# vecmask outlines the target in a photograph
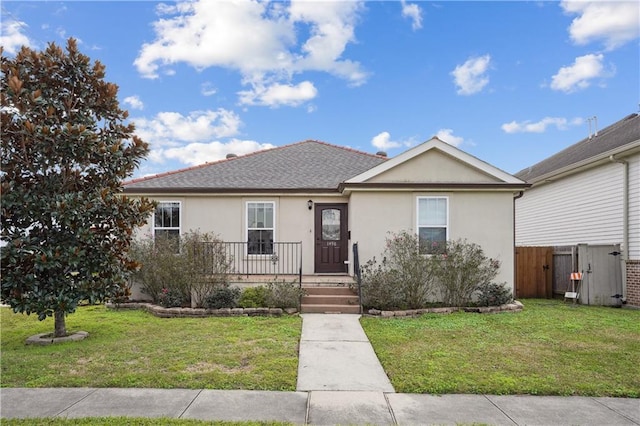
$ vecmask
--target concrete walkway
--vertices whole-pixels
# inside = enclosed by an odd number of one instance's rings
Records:
[[[119,416],[155,418],[161,417],[229,421],[281,421],[296,424],[328,425],[343,424],[398,425],[464,424],[479,423],[494,425],[640,425],[640,400],[626,398],[557,397],[472,395],[447,395],[401,394],[395,393],[355,315],[304,314],[300,350],[297,392],[197,390],[177,389],[52,388],[0,388],[0,418],[83,417]]]
[[[336,314],[302,314],[303,322],[299,353],[299,359],[297,391],[363,391],[394,392],[394,389],[384,371],[366,335],[359,322],[360,315]]]

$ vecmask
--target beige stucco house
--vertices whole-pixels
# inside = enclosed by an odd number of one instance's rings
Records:
[[[325,143],[311,140],[241,156],[230,155],[224,160],[190,168],[125,182],[123,191],[130,196],[146,196],[159,202],[155,215],[141,232],[152,235],[164,234],[175,235],[191,230],[216,233],[223,241],[240,243],[234,256],[243,260],[258,260],[268,267],[285,267],[288,271],[275,273],[293,273],[298,262],[304,275],[340,274],[353,275],[353,244],[358,242],[360,262],[382,254],[388,232],[411,231],[430,243],[462,238],[481,245],[489,257],[501,260],[499,280],[514,288],[514,199],[528,186],[525,182],[434,137],[430,140],[393,158],[387,158],[382,152],[375,155]],[[290,257],[295,258],[293,266],[287,266]],[[239,273],[261,273],[259,269]]]

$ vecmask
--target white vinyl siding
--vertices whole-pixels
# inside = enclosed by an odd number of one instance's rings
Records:
[[[592,244],[614,244],[623,242],[623,182],[622,165],[611,163],[525,191],[524,196],[516,201],[516,245],[531,246],[553,246],[572,245],[581,243]]]

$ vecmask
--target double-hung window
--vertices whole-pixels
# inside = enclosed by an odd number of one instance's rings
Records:
[[[275,202],[247,202],[247,239],[248,245],[247,250],[247,254],[252,255],[268,255],[273,254],[273,247],[275,231]]]
[[[417,222],[418,236],[421,254],[434,254],[443,252],[448,238],[448,197],[418,197],[417,202]]]
[[[159,202],[154,213],[154,238],[165,238],[175,242],[177,251],[179,246],[181,215],[181,203],[176,201],[167,201],[163,202]]]

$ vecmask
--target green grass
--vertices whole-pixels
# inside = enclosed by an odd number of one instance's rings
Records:
[[[361,322],[384,368],[397,392],[442,394],[451,393],[520,394],[640,397],[640,310],[633,310],[571,305],[556,300],[524,300],[525,309],[520,313],[482,314],[457,313],[448,315],[431,314],[416,318],[385,319],[366,317]]]
[[[160,424],[170,426],[205,426],[209,425],[216,426],[282,426],[291,425],[290,423],[272,422],[236,422],[214,421],[205,421],[184,419],[162,418],[153,418],[107,417],[102,417],[98,418],[82,418],[74,419],[52,418],[22,419],[2,419],[2,424],[9,426],[108,426],[119,425],[142,426],[154,426]]]
[[[53,331],[53,320],[38,321],[34,315],[15,314],[8,308],[0,308],[1,342],[0,363],[1,367],[0,386],[5,387],[140,387],[159,388],[281,390],[292,391],[296,388],[298,357],[298,347],[302,320],[298,317],[280,317],[187,318],[162,319],[138,310],[109,310],[102,306],[81,307],[76,313],[67,316],[67,330],[71,332],[82,330],[91,333],[84,341],[42,346],[25,345],[25,339],[31,335]]]

